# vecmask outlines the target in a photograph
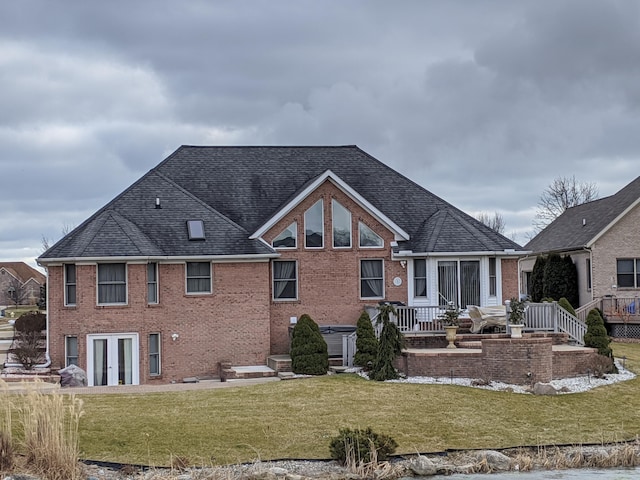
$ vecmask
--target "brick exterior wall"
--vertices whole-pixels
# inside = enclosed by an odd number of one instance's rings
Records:
[[[620,258],[640,258],[640,243],[638,239],[640,235],[640,207],[637,206],[617,223],[592,246],[592,265],[593,277],[592,282],[594,299],[607,295],[614,295],[632,297],[640,293],[640,289],[631,289],[611,288],[617,284],[617,265],[616,260]]]
[[[518,273],[518,260],[514,258],[501,258],[502,282],[502,294],[503,302],[512,298],[518,298],[519,294]]]
[[[566,344],[566,335],[556,334],[527,334],[521,339],[513,339],[506,335],[491,335],[481,339],[481,349],[460,349],[454,350],[444,349],[446,343],[443,336],[416,336],[406,337],[406,350],[395,362],[395,366],[407,376],[422,376],[471,378],[517,384],[532,384],[536,382],[548,382],[553,379],[564,378],[587,374],[596,360],[598,350],[589,348],[577,349],[553,349],[554,345]],[[443,348],[439,351],[420,351],[425,348]],[[465,340],[464,334],[456,342]]]
[[[78,336],[79,366],[87,368],[87,334],[137,333],[140,362],[140,383],[166,383],[194,376],[218,375],[219,363],[226,360],[236,365],[266,364],[270,344],[268,263],[226,263],[213,265],[213,293],[205,295],[185,295],[185,264],[159,264],[159,304],[148,305],[146,299],[146,264],[128,264],[128,306],[96,306],[96,265],[77,265],[77,302],[75,307],[64,307],[63,278],[63,266],[49,267],[49,346],[53,367],[62,367],[65,363],[65,336]],[[161,333],[161,376],[149,376],[148,337],[149,333]],[[175,341],[171,338],[174,333],[180,335]]]
[[[401,267],[400,262],[391,260],[390,242],[394,240],[393,234],[328,180],[311,194],[264,235],[264,239],[269,243],[294,221],[298,222],[297,249],[279,249],[283,260],[297,260],[298,276],[298,299],[293,301],[272,301],[270,306],[271,326],[271,349],[273,354],[283,354],[289,351],[288,331],[291,317],[297,318],[306,313],[319,325],[355,325],[365,305],[376,305],[379,299],[360,299],[360,259],[384,259],[385,300],[407,302],[406,270]],[[321,198],[323,199],[324,215],[324,247],[320,249],[305,249],[304,244],[304,213]],[[352,248],[333,248],[332,227],[332,198],[351,212]],[[384,239],[384,248],[359,248],[358,225],[360,220]],[[399,276],[403,283],[396,287],[392,280]]]

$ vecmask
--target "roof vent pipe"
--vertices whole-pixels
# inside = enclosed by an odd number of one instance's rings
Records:
[[[161,208],[160,198],[158,197],[156,197],[155,202],[155,208],[157,209],[161,209],[162,207]]]
[[[583,218],[582,221],[582,225],[585,226],[586,226],[587,220],[586,222],[586,218]]]

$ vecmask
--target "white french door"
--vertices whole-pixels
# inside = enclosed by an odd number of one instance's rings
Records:
[[[89,386],[137,385],[139,381],[139,365],[138,334],[112,334],[108,335],[87,335],[87,351],[88,355],[87,374]]]

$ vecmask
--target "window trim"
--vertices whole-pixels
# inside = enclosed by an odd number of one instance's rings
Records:
[[[378,258],[361,258],[359,265],[359,274],[360,298],[361,300],[384,299],[385,297],[385,264],[384,259]],[[382,285],[382,289],[381,296],[374,296],[368,297],[363,296],[363,291],[362,287],[365,280],[381,280]],[[380,262],[381,266],[382,277],[363,278],[363,271],[362,267],[364,262],[374,262]]]
[[[624,290],[632,290],[640,288],[640,283],[639,279],[640,275],[640,258],[628,257],[623,257],[621,258],[616,258],[616,288]],[[629,273],[619,273],[619,261],[631,261],[633,265],[633,271]],[[620,275],[631,275],[633,279],[633,286],[620,286]]]
[[[125,262],[106,262],[102,263],[98,263],[96,270],[96,285],[97,305],[102,306],[119,306],[128,305],[128,264]],[[100,302],[100,285],[101,287],[100,279],[99,270],[101,266],[105,266],[108,265],[124,265],[124,283],[125,297],[124,302]],[[114,284],[121,285],[122,283],[111,282],[106,285]]]
[[[428,273],[427,258],[417,258],[413,260],[413,294],[414,298],[424,299],[428,299]],[[417,282],[419,280],[424,280],[425,284],[425,295],[417,295]],[[424,277],[417,275],[416,262],[424,262]]]
[[[157,305],[159,302],[159,277],[158,279],[159,271],[159,267],[158,262],[147,262],[147,304],[152,305]],[[152,282],[149,277],[149,268],[152,264],[154,267],[154,279]],[[149,290],[152,285],[155,297],[155,301],[150,301]]]
[[[348,209],[334,198],[332,198],[332,247],[335,249],[349,249],[353,248],[353,239],[352,212]],[[348,224],[349,240],[349,244],[347,245],[336,246],[336,219],[335,214],[336,210],[336,205],[340,208],[344,210],[348,215]]]
[[[358,242],[359,248],[364,249],[378,249],[385,248],[385,242],[383,237],[376,232],[368,225],[361,220],[359,220],[358,227]],[[381,245],[377,246],[367,245],[363,245],[361,240],[361,236],[362,226],[366,227],[368,229],[373,233],[381,239]]]
[[[77,264],[63,264],[64,286],[64,306],[77,306]],[[73,283],[68,281],[68,267],[73,267],[74,279],[75,280]],[[74,302],[69,302],[69,287],[74,287]]]
[[[592,271],[591,264],[591,258],[586,258],[586,273],[587,287],[587,291],[591,291],[592,289],[592,276],[591,269]]]
[[[65,367],[71,366],[70,358],[75,358],[75,365],[79,367],[79,343],[77,335],[65,335]],[[76,356],[70,355],[69,349],[69,343],[70,339],[75,339],[75,344]]]
[[[319,250],[325,248],[324,215],[324,199],[320,198],[307,209],[304,213],[304,245],[305,249],[315,250]],[[321,212],[320,221],[321,228],[320,232],[321,244],[320,246],[307,246],[307,216],[308,212],[318,204],[320,204],[320,214]]]
[[[272,284],[272,301],[277,302],[288,302],[297,301],[299,296],[299,284],[298,261],[294,259],[282,259],[278,260],[273,260],[271,268],[272,272],[271,274]],[[277,263],[294,263],[294,279],[275,279],[275,269],[274,265]],[[281,282],[294,282],[295,290],[295,295],[293,298],[289,297],[283,298],[275,296],[276,291],[275,284],[276,286],[276,281]]]
[[[488,273],[489,285],[488,283],[489,291],[489,297],[497,297],[497,257],[489,257],[488,262],[489,263],[488,268]]]
[[[149,377],[157,377],[162,375],[162,335],[158,332],[151,332],[148,336],[148,340],[147,344],[148,348],[148,360],[149,364],[148,367]],[[151,345],[151,337],[157,337],[157,352],[152,352]],[[152,357],[157,357],[157,372],[153,372],[151,369],[152,362],[151,361]]]
[[[189,261],[185,263],[185,294],[191,296],[205,295],[209,295],[213,293],[213,273],[212,262],[202,261]],[[208,264],[209,268],[209,273],[208,277],[189,277],[188,272],[188,265],[193,263]],[[209,280],[209,291],[195,291],[193,292],[189,291],[189,284],[188,280],[191,278],[195,278],[199,279],[208,278]]]

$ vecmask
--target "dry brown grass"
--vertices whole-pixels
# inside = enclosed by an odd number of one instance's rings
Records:
[[[26,388],[26,394],[21,395],[9,394],[3,385],[2,401],[4,409],[1,421],[2,451],[2,471],[6,472],[16,468],[36,474],[47,480],[75,480],[82,477],[79,463],[78,432],[79,419],[82,414],[82,401],[72,396],[61,395],[60,393],[43,393],[36,383]],[[16,430],[21,435],[16,438]],[[17,416],[18,422],[12,420]],[[13,428],[16,422],[18,428]]]

